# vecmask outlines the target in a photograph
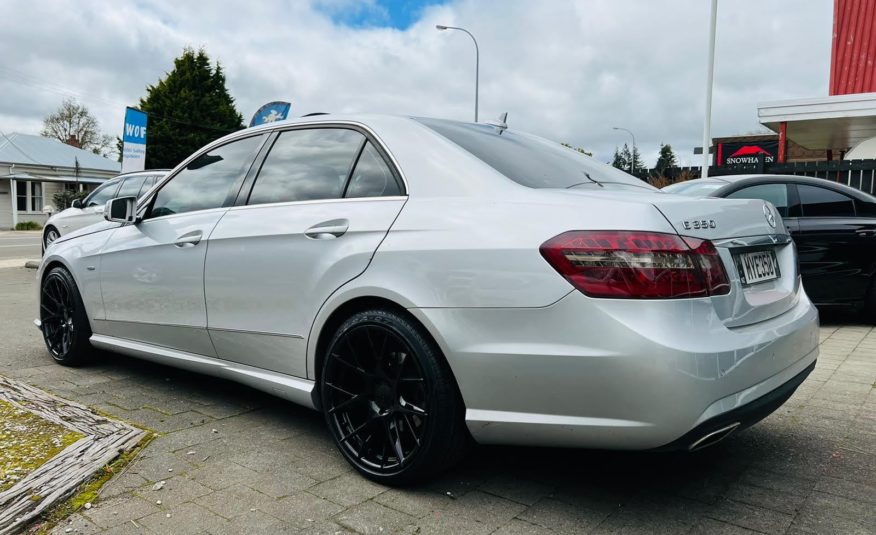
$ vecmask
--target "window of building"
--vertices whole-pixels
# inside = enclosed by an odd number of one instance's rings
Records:
[[[22,212],[26,212],[28,207],[27,199],[28,195],[28,182],[17,180],[16,183],[16,191],[17,211]]]
[[[38,182],[31,182],[31,211],[36,212],[41,212],[43,208],[43,202],[42,183]]]

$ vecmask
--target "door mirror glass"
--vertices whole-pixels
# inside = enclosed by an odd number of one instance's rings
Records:
[[[79,209],[81,209],[83,205],[81,199],[77,199],[79,198],[75,199],[74,199],[71,204],[71,207]]]
[[[133,223],[136,219],[136,197],[120,197],[108,201],[104,212],[104,216],[107,221],[123,223]]]

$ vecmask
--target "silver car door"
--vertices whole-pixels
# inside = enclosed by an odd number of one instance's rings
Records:
[[[376,146],[367,141],[363,133],[348,128],[293,129],[280,133],[264,161],[250,193],[248,203],[230,209],[212,234],[205,270],[205,287],[210,336],[220,358],[305,378],[307,336],[317,310],[334,290],[363,272],[406,200],[399,178]]]
[[[116,229],[101,253],[101,286],[106,318],[98,331],[108,335],[150,343],[193,353],[211,356],[215,354],[207,332],[203,285],[203,270],[208,241],[214,228],[233,200],[263,140],[263,136],[259,135],[234,141],[211,149],[197,156],[165,183],[151,198],[143,220]]]

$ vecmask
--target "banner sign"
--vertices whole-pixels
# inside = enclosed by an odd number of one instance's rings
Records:
[[[719,143],[717,151],[717,165],[757,164],[761,154],[764,162],[767,164],[776,162],[778,151],[778,140],[766,140],[768,141],[740,142]]]
[[[264,104],[254,115],[249,125],[251,127],[262,124],[269,123],[286,119],[291,108],[291,103],[278,101],[277,101]]]
[[[124,173],[145,170],[145,164],[147,123],[147,114],[139,110],[127,107],[125,116],[123,136],[122,165],[121,173]]]

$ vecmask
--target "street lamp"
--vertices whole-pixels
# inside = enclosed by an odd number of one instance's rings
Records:
[[[633,132],[628,129],[620,127],[611,127],[615,130],[624,131],[630,134],[632,138],[632,142],[633,146],[632,155],[630,163],[631,175],[634,174],[635,167],[635,159],[637,151],[636,146],[635,136],[634,136]]]
[[[436,29],[440,31],[449,30],[456,30],[461,31],[469,35],[474,43],[476,52],[475,100],[474,122],[478,122],[478,89],[479,81],[478,82],[479,75],[479,51],[476,39],[469,31],[463,28],[443,25],[436,25]]]

